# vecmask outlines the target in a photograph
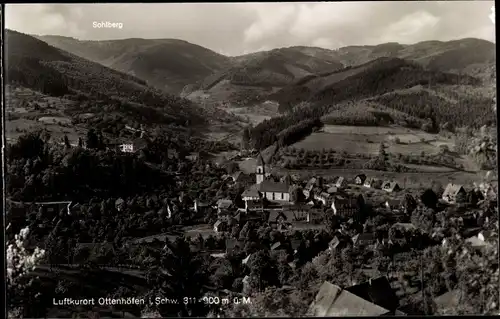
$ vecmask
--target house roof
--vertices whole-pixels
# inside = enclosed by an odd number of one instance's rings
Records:
[[[146,147],[147,147],[148,143],[144,138],[138,138],[134,140],[133,141],[132,143],[135,149],[142,149]]]
[[[396,310],[399,306],[399,301],[396,294],[392,288],[388,279],[384,276],[372,279],[363,283],[346,288],[346,290],[358,296],[379,306],[392,311]]]
[[[323,199],[329,199],[331,196],[332,195],[326,192],[322,192],[320,193],[315,195],[315,197]]]
[[[458,290],[455,290],[449,291],[439,296],[434,299],[434,303],[440,308],[455,308],[459,305],[460,299],[460,290],[456,289]]]
[[[343,196],[337,195],[333,197],[333,202],[336,204],[343,204],[349,206],[357,206],[358,204],[357,198],[353,196]]]
[[[233,201],[228,199],[221,199],[217,201],[217,207],[221,209],[226,209],[230,207],[233,203]]]
[[[374,233],[360,233],[362,234],[358,234],[354,236],[353,236],[352,240],[355,244],[358,241],[375,241],[376,239],[376,237]]]
[[[401,202],[400,200],[392,199],[387,199],[385,203],[391,207],[397,207],[401,206]]]
[[[226,251],[231,251],[237,248],[237,247],[242,248],[244,247],[244,243],[245,242],[234,239],[226,239]]]
[[[477,248],[486,247],[490,245],[488,243],[481,240],[476,236],[472,236],[474,237],[467,238],[465,241],[467,243],[469,243],[473,246],[471,247]]]
[[[394,181],[385,181],[382,186],[383,190],[384,189],[393,191],[396,187],[400,187],[398,183]]]
[[[287,173],[288,174],[285,174],[281,180],[281,182],[290,186],[292,184],[292,180],[291,176]]]
[[[337,185],[344,183],[346,181],[344,177],[342,176],[340,176],[340,178],[339,176],[335,182],[336,186]]]
[[[449,196],[455,196],[462,190],[464,190],[463,186],[459,184],[457,184],[449,183],[446,187],[444,191],[442,196],[444,197]]]
[[[243,197],[252,197],[259,198],[260,196],[258,190],[259,192],[259,184],[253,184],[248,188],[240,195]]]
[[[327,193],[332,194],[332,193],[336,193],[338,190],[339,189],[335,186],[332,186],[327,189]]]
[[[390,313],[390,311],[361,298],[350,292],[328,282],[324,282],[321,287],[315,299],[308,309],[308,316],[321,317],[346,316],[379,316]]]
[[[281,242],[277,242],[273,244],[270,249],[273,250],[275,250],[281,247],[282,246]]]
[[[416,229],[416,226],[411,223],[396,223],[391,227],[396,228],[402,228],[406,230],[415,229]]]
[[[310,191],[315,187],[317,180],[318,179],[314,177],[310,179],[307,183],[304,189],[308,191]]]
[[[247,257],[242,260],[242,264],[247,264],[249,260],[252,255],[250,253]]]
[[[268,180],[264,180],[263,182],[259,184],[259,190],[262,192],[271,192],[288,193],[289,191],[289,185],[288,185],[284,183],[278,183]]]
[[[291,222],[295,220],[297,218],[296,217],[293,211],[276,211],[274,210],[269,213],[268,221],[271,222],[276,222],[279,216],[283,216],[284,218],[287,222]]]
[[[293,239],[290,241],[291,247],[294,251],[295,250],[299,248],[301,244],[301,240],[295,239]]]
[[[217,227],[221,225],[222,223],[222,221],[221,220],[217,220],[214,224],[214,227]]]
[[[234,181],[236,181],[241,177],[243,176],[243,172],[239,171],[234,173],[231,176]]]
[[[366,175],[364,174],[359,174],[354,178],[358,178],[358,177],[360,178],[362,182],[364,182],[366,178]]]
[[[258,154],[256,165],[259,166],[264,166],[265,164],[265,162],[263,158],[261,153],[259,153],[259,156]]]

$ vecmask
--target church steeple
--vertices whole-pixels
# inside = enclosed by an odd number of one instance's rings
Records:
[[[256,184],[259,184],[263,182],[265,177],[265,163],[263,158],[261,154],[259,154],[257,158],[256,169]]]

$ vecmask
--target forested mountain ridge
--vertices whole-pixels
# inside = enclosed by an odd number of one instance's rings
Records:
[[[303,135],[287,128],[294,127],[300,131],[309,132],[312,125],[302,125],[304,123],[327,117],[329,124],[377,125],[366,121],[366,117],[356,119],[356,116],[366,113],[366,101],[380,106],[384,123],[391,122],[392,113],[397,112],[399,117],[403,117],[406,125],[433,130],[444,124],[455,126],[479,126],[490,123],[494,117],[493,107],[494,103],[493,95],[482,92],[482,81],[476,77],[429,70],[416,63],[397,58],[380,58],[358,66],[347,67],[342,70],[305,78],[268,96],[269,99],[279,102],[281,111],[288,114],[264,122],[253,128],[250,134],[257,148],[266,147],[275,142],[283,143],[277,139],[286,128],[288,135],[298,138]],[[341,111],[347,106],[350,110],[343,116]],[[282,140],[291,140],[286,135]],[[327,116],[333,111],[335,116]]]
[[[189,101],[148,86],[144,81],[134,76],[126,74],[76,56],[51,46],[42,41],[30,36],[15,31],[7,30],[6,35],[6,83],[16,86],[26,87],[50,96],[66,97],[78,102],[70,109],[63,110],[67,115],[72,116],[84,113],[94,113],[94,121],[100,122],[105,121],[111,125],[126,124],[133,125],[137,124],[152,125],[204,125],[211,117],[210,113],[205,114],[204,110],[195,104]]]
[[[184,86],[198,81],[225,67],[230,62],[229,58],[206,48],[182,40],[172,39],[139,39],[135,38],[120,40],[94,41],[83,41],[67,37],[47,35],[48,36],[37,36],[37,38],[51,45],[79,56],[125,73],[132,74],[144,80],[150,85],[177,95]]]

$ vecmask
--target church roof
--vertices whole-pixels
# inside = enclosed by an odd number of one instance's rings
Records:
[[[259,154],[257,158],[257,162],[256,165],[260,166],[264,166],[265,164],[265,162],[262,156],[262,154]]]
[[[263,182],[259,184],[259,190],[262,192],[269,192],[288,193],[289,191],[289,187],[290,186],[285,183],[278,183],[268,180],[264,180]]]

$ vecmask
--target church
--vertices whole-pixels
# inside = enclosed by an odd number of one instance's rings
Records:
[[[266,178],[266,169],[264,160],[261,154],[258,155],[256,166],[256,184],[252,185],[249,189],[245,190],[242,195],[243,200],[247,201],[256,200],[263,198],[265,198],[270,201],[284,202],[288,202],[291,200],[290,193],[290,187],[292,186],[292,182],[290,176],[286,175],[281,182],[276,182],[270,179]]]

